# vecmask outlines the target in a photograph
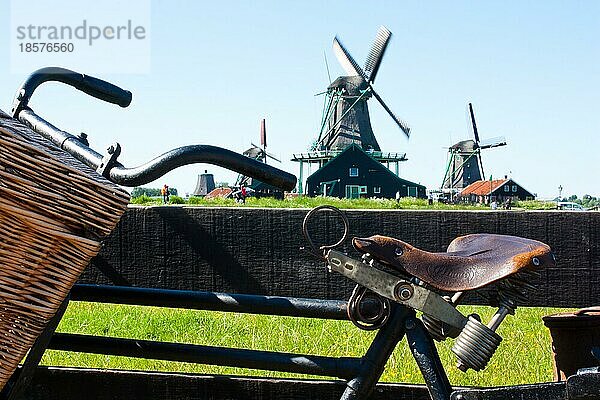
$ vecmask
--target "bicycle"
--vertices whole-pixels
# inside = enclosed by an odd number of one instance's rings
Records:
[[[555,261],[550,248],[541,242],[510,236],[484,234],[470,235],[455,239],[444,253],[426,252],[397,239],[380,236],[353,239],[353,248],[363,255],[361,259],[355,259],[337,250],[349,237],[349,224],[344,212],[329,206],[320,206],[307,213],[303,226],[303,233],[308,243],[307,251],[322,261],[331,270],[358,283],[346,306],[349,320],[361,329],[379,330],[368,351],[360,360],[350,359],[332,363],[323,356],[290,363],[286,357],[277,357],[278,369],[309,373],[319,370],[321,374],[347,378],[348,384],[340,400],[367,398],[377,383],[388,359],[399,341],[406,337],[414,357],[426,382],[431,398],[435,400],[479,398],[475,391],[469,389],[453,390],[439,358],[434,342],[452,338],[456,340],[453,348],[460,369],[483,370],[502,340],[495,331],[508,314],[513,314],[525,291],[530,288],[530,279]],[[131,93],[104,81],[61,68],[44,68],[33,73],[18,91],[11,112],[12,118],[17,119],[112,182],[126,186],[133,186],[151,182],[176,167],[198,162],[207,162],[225,167],[287,190],[295,187],[295,176],[220,147],[199,145],[187,146],[172,150],[138,167],[128,168],[119,163],[120,145],[115,143],[103,154],[90,149],[85,136],[75,136],[59,129],[36,114],[27,104],[37,87],[48,80],[62,82],[97,98],[125,107],[131,102]],[[295,299],[289,308],[278,299],[268,299],[263,296],[237,296],[235,305],[225,304],[228,310],[277,307],[280,315],[310,316],[319,315],[318,306],[335,318],[339,318],[340,302],[320,300]],[[329,210],[341,218],[344,228],[340,239],[331,245],[315,245],[309,230],[309,221],[322,210]],[[463,316],[456,308],[465,294],[489,288],[499,309],[486,326],[476,315]],[[96,288],[80,288],[77,292],[95,291],[95,297],[105,290],[112,296],[116,291],[133,297],[143,295],[141,288]],[[273,364],[274,357],[255,351],[253,360],[244,352],[245,365],[259,366]],[[174,304],[187,297],[174,291],[162,290]],[[530,397],[515,387],[513,394],[525,399],[541,398],[535,393]],[[142,301],[149,305],[157,293],[146,293]],[[53,333],[51,328],[46,334],[48,340]],[[550,386],[545,393],[551,393],[555,386]],[[195,301],[204,296],[197,292]],[[417,319],[417,310],[424,314]],[[129,344],[121,340],[119,346]],[[34,358],[28,365],[36,365]],[[22,372],[19,378],[28,376]]]

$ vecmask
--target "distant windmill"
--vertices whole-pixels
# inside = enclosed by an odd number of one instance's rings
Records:
[[[381,64],[384,54],[392,35],[388,29],[382,26],[379,30],[368,55],[364,68],[361,68],[336,36],[333,43],[333,50],[340,63],[348,75],[339,77],[327,87],[326,96],[327,94],[320,134],[314,146],[314,150],[336,151],[341,150],[354,143],[360,145],[367,151],[382,151],[373,133],[371,125],[367,102],[373,95],[381,105],[406,135],[410,135],[410,128],[394,114],[375,90],[373,85]]]
[[[252,147],[243,152],[243,155],[262,162],[266,163],[268,157],[276,161],[282,162],[270,153],[266,151],[267,146],[266,131],[266,120],[262,118],[261,122],[260,141],[261,145],[258,146],[251,142]]]
[[[267,163],[268,158],[272,159],[278,162],[282,162],[272,154],[266,151],[267,147],[266,126],[266,120],[262,118],[261,122],[260,133],[260,147],[251,142],[251,147],[242,153],[243,155],[261,162]],[[242,185],[247,186],[252,186],[252,178],[239,174],[236,182],[236,186]]]
[[[455,144],[449,148],[449,152],[448,163],[442,185],[443,189],[461,189],[476,181],[485,179],[481,155],[481,150],[507,145],[505,137],[496,137],[488,140],[480,141],[472,104],[468,103],[469,110],[474,139],[461,141]]]

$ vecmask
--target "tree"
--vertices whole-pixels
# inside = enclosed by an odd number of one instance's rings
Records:
[[[151,197],[160,197],[161,195],[161,189],[159,188],[150,188],[138,187],[134,187],[134,188],[131,193],[131,197],[134,198],[144,195]],[[176,188],[169,187],[169,193],[172,195],[178,195],[178,192]]]

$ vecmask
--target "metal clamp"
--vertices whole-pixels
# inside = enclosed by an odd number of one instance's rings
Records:
[[[393,275],[377,269],[335,250],[329,250],[325,257],[330,269],[345,276],[359,284],[384,297],[419,311],[459,329],[463,328],[467,322],[467,318],[458,311],[438,294],[423,287],[397,277]]]
[[[96,170],[99,174],[109,179],[110,170],[115,164],[121,152],[121,148],[120,144],[115,142],[115,143],[109,146],[101,161]]]

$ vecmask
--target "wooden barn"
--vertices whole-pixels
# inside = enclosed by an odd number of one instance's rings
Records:
[[[520,200],[533,200],[536,196],[527,190],[510,178],[495,180],[479,180],[469,185],[460,192],[460,197],[463,201],[473,203],[489,203],[494,201],[502,203],[510,199],[511,201]]]
[[[342,198],[357,198],[361,197],[394,198],[399,191],[401,197],[425,197],[425,186],[405,180],[397,176],[380,162],[374,159],[357,144],[352,144],[344,149],[341,153],[330,160],[306,179],[306,194],[310,196],[323,195]]]

